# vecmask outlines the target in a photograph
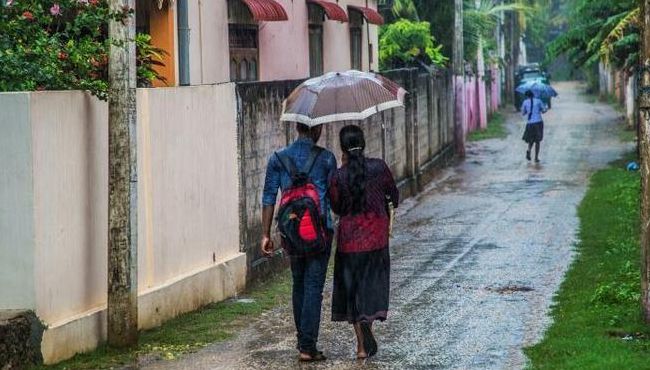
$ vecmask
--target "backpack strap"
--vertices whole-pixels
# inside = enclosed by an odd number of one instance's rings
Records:
[[[310,149],[309,156],[305,164],[303,169],[299,171],[294,162],[290,157],[283,153],[279,152],[274,153],[280,162],[285,171],[289,174],[292,178],[299,173],[303,173],[309,175],[313,169],[316,161],[324,149],[315,145]]]
[[[310,174],[313,169],[314,166],[316,161],[320,155],[324,150],[324,149],[316,145],[315,145],[311,147],[310,153],[307,162],[306,162],[302,172],[308,175]]]
[[[289,175],[292,179],[298,172],[298,170],[294,163],[292,159],[285,154],[279,152],[275,152],[275,156],[277,157],[281,164],[284,169]]]
[[[304,172],[308,177],[311,172],[316,162],[316,161],[324,150],[323,148],[316,145],[313,145],[311,149],[310,148],[310,153],[307,162],[305,163]],[[326,218],[326,214],[328,207],[327,200],[328,202],[328,197],[325,197],[325,203],[321,205],[321,216],[324,224]]]

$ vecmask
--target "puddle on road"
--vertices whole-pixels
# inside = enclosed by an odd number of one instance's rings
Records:
[[[536,289],[525,285],[521,285],[514,284],[498,287],[490,287],[484,288],[488,291],[493,292],[500,294],[507,295],[505,294],[524,293],[533,291]]]
[[[431,224],[434,220],[434,219],[433,215],[429,217],[425,217],[417,219],[414,221],[410,222],[407,224],[407,228],[418,228],[424,226],[431,226]]]
[[[570,181],[556,180],[552,180],[532,177],[524,180],[496,182],[484,184],[484,186],[479,190],[483,193],[486,193],[494,195],[501,195],[512,196],[517,198],[521,198],[521,193],[526,193],[530,195],[542,195],[548,192],[556,192],[576,187],[575,183]]]
[[[474,250],[478,251],[489,250],[494,250],[503,248],[498,245],[493,243],[483,243],[481,244],[477,244],[474,246]]]

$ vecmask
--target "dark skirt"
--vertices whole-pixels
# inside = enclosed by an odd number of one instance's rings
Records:
[[[390,259],[388,247],[373,251],[354,253],[345,253],[337,252],[335,258],[334,278],[332,302],[332,321],[346,321],[350,323],[366,322],[371,323],[375,320],[384,321],[387,317],[389,298]]]
[[[528,124],[527,123],[524,134],[522,138],[525,142],[531,144],[531,143],[540,142],[543,140],[544,130],[544,122]]]

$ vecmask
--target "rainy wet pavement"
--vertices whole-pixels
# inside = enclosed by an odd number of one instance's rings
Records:
[[[145,367],[152,369],[285,369],[289,368],[342,369],[366,368],[373,369],[508,369],[524,367],[527,361],[521,349],[538,341],[549,323],[548,312],[552,297],[573,257],[572,249],[578,226],[576,207],[584,195],[590,173],[617,158],[629,148],[618,140],[616,125],[619,115],[607,105],[590,103],[581,94],[579,84],[558,83],[560,97],[546,116],[546,129],[540,164],[532,164],[524,159],[525,145],[520,139],[523,127],[517,114],[509,114],[507,128],[511,134],[507,139],[468,144],[466,161],[446,170],[418,198],[408,200],[400,210],[391,250],[392,261],[391,310],[387,321],[376,327],[380,348],[377,356],[365,362],[355,361],[355,336],[349,325],[330,322],[329,317],[331,282],[326,287],[320,347],[329,358],[326,362],[307,365],[298,363],[291,312],[288,303],[267,313],[228,342],[212,345],[197,353],[172,362],[155,362]]]

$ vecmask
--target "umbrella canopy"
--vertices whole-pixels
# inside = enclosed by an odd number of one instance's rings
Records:
[[[550,98],[558,96],[557,92],[549,85],[539,80],[531,80],[523,83],[516,88],[516,92],[523,94],[527,91],[531,91],[536,97],[541,98]]]
[[[406,90],[394,82],[380,75],[352,70],[345,72],[332,72],[306,81],[295,89],[284,102],[281,121],[298,122],[312,127],[325,123],[348,120],[363,120],[381,111],[397,107],[403,106]]]

